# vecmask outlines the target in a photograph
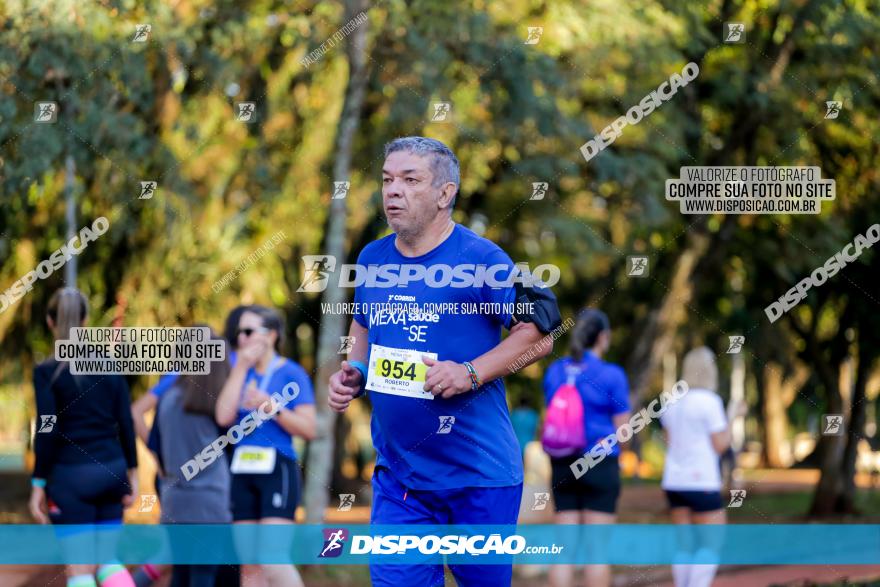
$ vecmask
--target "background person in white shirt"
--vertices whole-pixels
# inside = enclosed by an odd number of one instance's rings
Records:
[[[726,524],[726,515],[721,496],[722,483],[719,457],[730,445],[730,431],[723,403],[717,392],[718,372],[713,352],[704,346],[688,351],[683,361],[682,379],[688,384],[689,390],[679,401],[671,405],[661,418],[668,445],[662,483],[670,505],[672,522],[676,524]],[[673,564],[673,576],[676,587],[702,587],[710,585],[717,569],[718,533],[709,533],[715,540],[702,539],[694,533],[697,543],[680,545],[693,555],[681,557],[681,561],[691,564]],[[689,541],[690,536],[682,535],[680,540]]]

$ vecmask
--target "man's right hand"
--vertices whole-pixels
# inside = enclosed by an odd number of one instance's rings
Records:
[[[332,375],[329,380],[329,391],[328,404],[335,411],[340,412],[344,412],[354,397],[360,390],[364,382],[360,371],[356,368],[350,365],[348,361],[341,362],[341,369]]]

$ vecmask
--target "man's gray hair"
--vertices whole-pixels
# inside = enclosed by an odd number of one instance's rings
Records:
[[[454,183],[456,187],[456,193],[451,205],[454,206],[460,185],[460,163],[454,153],[443,143],[434,139],[418,136],[409,136],[395,139],[385,145],[385,157],[394,152],[403,151],[422,156],[430,156],[430,167],[433,177],[432,186],[437,187],[448,182]]]

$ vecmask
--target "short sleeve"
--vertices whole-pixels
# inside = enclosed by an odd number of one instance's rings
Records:
[[[630,391],[627,377],[623,369],[617,367],[611,371],[611,414],[616,415],[629,412],[631,408],[630,403]]]
[[[157,383],[150,391],[151,394],[158,398],[162,397],[162,395],[176,383],[179,376],[177,373],[169,373],[171,374],[162,375]]]
[[[366,310],[365,299],[365,285],[358,285],[355,289],[353,302],[356,310],[351,317],[363,328],[368,328],[369,323],[367,313],[363,310]],[[365,262],[365,255],[367,248],[358,256],[357,264],[362,266]]]
[[[279,384],[281,389],[291,383],[297,384],[299,391],[297,395],[285,404],[285,408],[292,409],[299,405],[311,404],[315,404],[313,387],[310,378],[304,369],[298,365],[292,362],[288,362],[287,366],[279,375],[283,376],[283,381]]]
[[[362,311],[365,307],[363,299],[363,286],[359,286],[355,289],[354,300],[356,310],[353,314],[352,317],[358,324],[364,328],[368,328],[368,319],[366,312]]]
[[[717,395],[713,395],[708,402],[707,409],[704,411],[707,431],[712,434],[725,430],[728,425],[727,419],[722,400]]]
[[[506,282],[511,281],[509,285],[493,286],[488,283],[483,284],[480,294],[482,303],[500,304],[501,312],[491,316],[504,327],[510,328],[513,314],[512,309],[516,300],[516,289],[510,278],[515,265],[507,254],[498,247],[487,255],[484,261],[488,272],[492,273],[491,279],[498,282]],[[492,272],[488,269],[501,264],[507,268]],[[486,279],[490,279],[488,273]]]

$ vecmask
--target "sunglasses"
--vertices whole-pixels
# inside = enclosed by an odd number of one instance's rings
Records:
[[[245,337],[249,337],[253,334],[256,333],[264,334],[269,332],[270,330],[264,327],[259,327],[257,328],[242,328],[237,330],[237,336],[245,335]]]

